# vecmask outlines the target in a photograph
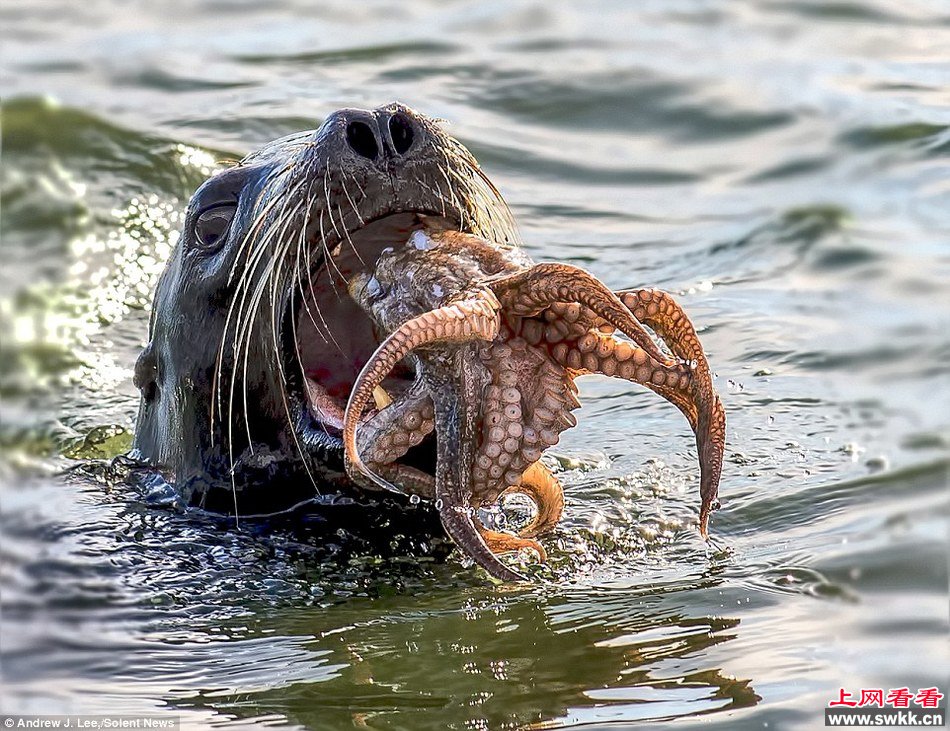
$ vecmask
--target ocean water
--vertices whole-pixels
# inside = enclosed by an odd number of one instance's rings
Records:
[[[48,0],[0,7],[3,38],[0,311],[0,595],[1,711],[176,714],[189,727],[265,724],[309,728],[443,729],[656,727],[746,729],[816,728],[839,689],[948,686],[948,364],[950,352],[950,5],[936,1],[583,2],[159,3]],[[434,557],[423,535],[391,550],[305,520],[241,525],[157,505],[100,465],[128,448],[137,400],[130,369],[146,335],[150,294],[177,235],[181,211],[193,188],[221,163],[283,134],[311,128],[340,106],[375,106],[396,99],[446,121],[508,198],[531,256],[583,265],[614,287],[657,286],[675,293],[700,329],[728,415],[729,433],[721,496],[708,545],[696,534],[697,470],[687,426],[668,404],[619,380],[584,379],[578,427],[562,437],[554,463],[567,492],[566,514],[532,587],[496,587],[454,555]]]

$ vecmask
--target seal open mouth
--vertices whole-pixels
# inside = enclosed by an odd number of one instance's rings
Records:
[[[301,291],[297,291],[290,308],[292,320],[285,329],[285,356],[289,361],[298,360],[295,367],[288,366],[289,381],[303,405],[296,427],[306,445],[316,443],[341,449],[345,407],[361,369],[370,359],[386,335],[349,294],[348,289],[352,278],[372,273],[382,252],[407,240],[413,232],[422,229],[424,219],[441,221],[444,226],[461,231],[461,222],[429,211],[390,214],[372,221],[345,236],[310,273]],[[407,391],[416,376],[410,364],[402,364],[375,390],[376,404],[380,409]]]

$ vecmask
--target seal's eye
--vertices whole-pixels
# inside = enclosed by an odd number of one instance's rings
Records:
[[[200,212],[196,220],[194,229],[196,239],[201,248],[205,250],[215,250],[223,244],[236,210],[236,204],[221,204],[206,209]]]

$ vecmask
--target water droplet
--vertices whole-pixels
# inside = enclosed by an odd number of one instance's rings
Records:
[[[412,494],[409,499],[409,502],[414,505],[415,505],[419,504],[421,499],[419,495],[416,494]]]
[[[435,506],[437,510],[441,510],[444,504],[442,499],[437,499],[435,502]]]

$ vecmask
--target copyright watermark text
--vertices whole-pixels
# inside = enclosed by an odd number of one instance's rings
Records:
[[[119,715],[16,715],[0,714],[0,729],[62,729],[92,731],[108,729],[148,730],[175,731],[179,730],[179,717],[171,715],[137,716]]]

